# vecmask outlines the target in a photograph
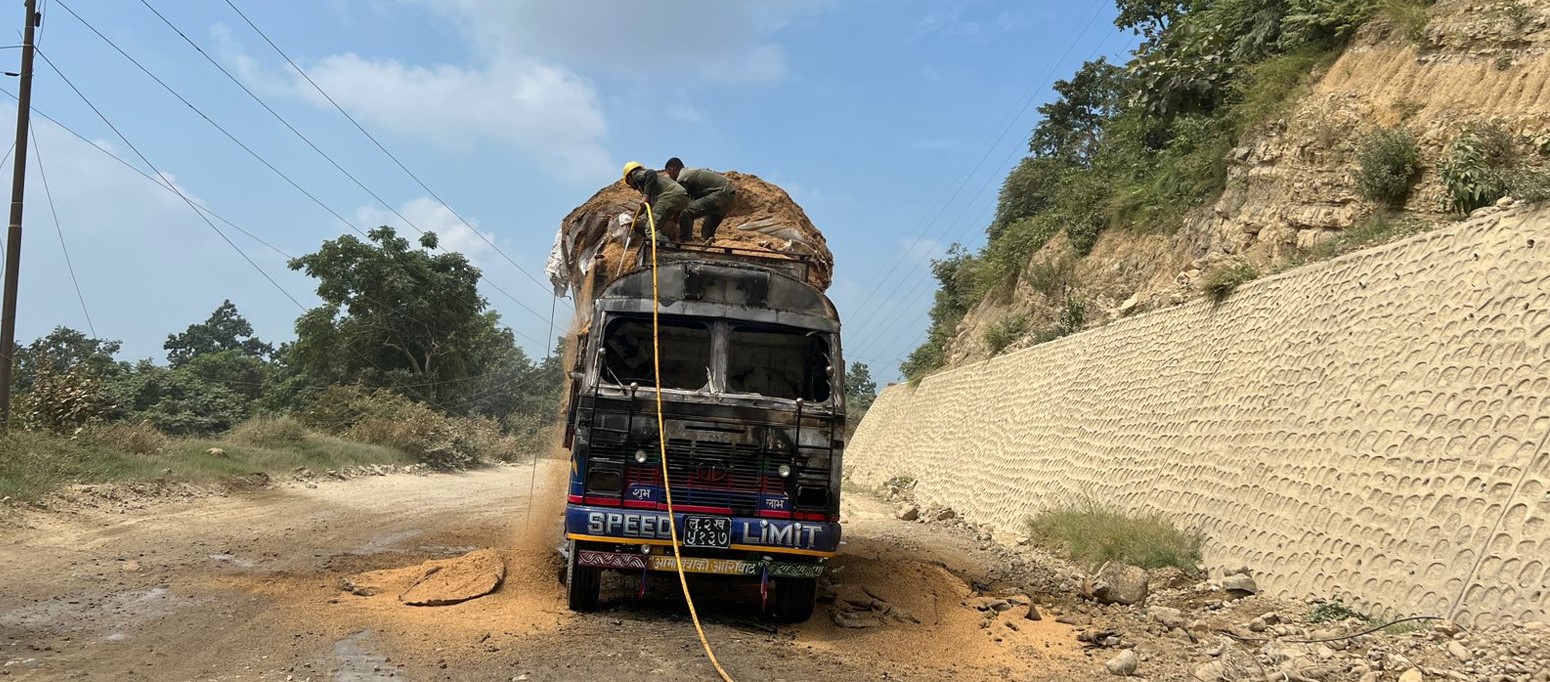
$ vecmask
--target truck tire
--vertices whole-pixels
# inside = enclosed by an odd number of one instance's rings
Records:
[[[773,578],[774,597],[771,601],[770,618],[776,622],[792,624],[805,622],[810,618],[815,608],[817,585],[817,578]]]
[[[568,549],[568,559],[566,565],[565,583],[567,588],[568,606],[570,610],[580,612],[589,612],[598,610],[601,587],[601,579],[602,569],[578,565],[580,544],[570,541]]]

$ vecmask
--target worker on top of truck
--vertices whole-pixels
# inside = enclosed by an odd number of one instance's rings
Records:
[[[651,222],[655,224],[657,233],[654,238],[663,239],[663,231],[679,223],[679,217],[689,203],[689,195],[681,185],[666,174],[660,173],[632,160],[624,166],[623,177],[626,184],[643,193],[651,209]],[[634,227],[637,233],[643,234],[650,225],[643,216],[636,219]]]
[[[701,240],[710,244],[719,225],[731,210],[735,200],[735,188],[727,178],[715,172],[701,168],[686,169],[683,162],[675,156],[664,165],[664,170],[686,190],[691,200],[687,207],[680,214],[680,239],[687,242],[693,237],[693,223],[703,217],[700,232]]]

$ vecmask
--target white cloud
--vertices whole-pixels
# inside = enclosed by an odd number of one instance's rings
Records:
[[[352,53],[328,57],[308,68],[309,74],[336,102],[366,122],[454,147],[466,148],[486,140],[503,141],[555,167],[562,176],[580,179],[611,173],[611,163],[602,142],[608,130],[593,85],[568,70],[529,59],[510,57],[481,68],[449,65],[415,66],[394,60],[368,59]],[[312,87],[297,83],[298,92],[320,106],[329,105]]]
[[[1019,12],[1001,11],[992,16],[980,18],[968,16],[964,5],[952,5],[927,14],[916,24],[919,35],[942,34],[950,37],[978,41],[1022,29],[1027,23],[1026,17]]]
[[[929,265],[931,260],[940,258],[946,254],[947,249],[939,240],[915,236],[902,239],[899,244],[899,251],[908,261],[922,265]]]
[[[785,51],[770,37],[798,17],[828,7],[830,0],[803,0],[772,3],[730,2],[723,0],[655,0],[651,2],[621,2],[609,0],[399,0],[424,5],[455,21],[487,53],[504,54],[517,50],[579,66],[654,78],[668,71],[715,82],[772,83],[786,73]]]
[[[106,156],[104,149],[132,162],[135,158],[107,141],[85,143],[47,120],[34,119],[33,159],[28,168],[26,224],[17,335],[25,343],[60,324],[88,331],[66,264],[47,197],[51,196],[70,259],[98,335],[125,341],[123,358],[165,357],[160,343],[167,333],[203,319],[226,297],[234,301],[266,340],[286,338],[298,310],[189,208],[181,198]],[[302,275],[286,270],[285,258],[218,222],[214,223],[265,272],[305,305],[311,285]],[[196,203],[201,199],[169,172],[162,176]],[[10,174],[10,161],[0,166],[0,173]],[[275,238],[248,224],[260,237]],[[48,183],[46,196],[41,171],[46,171]]]
[[[496,241],[494,233],[481,230],[475,231],[479,224],[476,219],[470,219],[467,225],[448,207],[428,197],[418,197],[407,202],[398,209],[398,215],[380,206],[370,205],[358,208],[354,215],[356,224],[366,229],[382,225],[392,226],[402,234],[419,234],[414,228],[437,234],[441,249],[462,253],[477,263],[493,252],[491,244]],[[405,218],[413,227],[405,223]]]

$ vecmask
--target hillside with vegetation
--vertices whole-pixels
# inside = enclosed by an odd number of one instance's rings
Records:
[[[276,347],[262,340],[229,300],[206,319],[166,337],[166,362],[119,360],[120,343],[63,327],[16,349],[12,430],[0,438],[0,498],[27,499],[63,485],[149,478],[193,480],[306,467],[322,470],[367,463],[419,463],[446,469],[532,456],[543,441],[537,433],[556,420],[561,388],[560,358],[530,359],[476,289],[481,273],[461,253],[435,253],[435,235],[427,232],[416,245],[381,226],[363,240],[349,234],[324,243],[316,252],[290,261],[290,267],[315,279],[321,304],[298,317],[295,340]]]
[[[1118,25],[1142,38],[1129,63],[1090,62],[1059,83],[1029,138],[1029,154],[1005,179],[984,246],[975,252],[956,245],[932,266],[938,285],[927,338],[900,368],[908,378],[1051,340],[1123,317],[1205,296],[1223,301],[1241,282],[1512,204],[1550,197],[1550,64],[1546,60],[1550,6],[1539,0],[1201,0],[1190,2],[1119,0]]]

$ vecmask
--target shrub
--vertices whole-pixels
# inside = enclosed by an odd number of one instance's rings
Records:
[[[1365,197],[1382,205],[1390,206],[1402,204],[1420,172],[1419,153],[1415,138],[1404,128],[1392,129],[1381,129],[1371,134],[1363,143],[1358,155],[1359,167],[1357,173],[1358,186]]]
[[[249,419],[239,424],[230,431],[227,438],[236,442],[260,447],[271,448],[303,442],[309,433],[307,426],[293,416],[260,416]]]
[[[1243,283],[1257,279],[1260,275],[1259,271],[1251,264],[1245,261],[1234,261],[1216,267],[1207,274],[1203,281],[1203,290],[1215,301],[1219,303],[1223,301]]]
[[[20,422],[25,428],[63,434],[78,430],[90,422],[105,418],[113,408],[103,392],[101,380],[81,366],[75,366],[63,372],[57,372],[47,363],[40,363],[31,389],[18,398],[16,411]]]
[[[1341,621],[1353,618],[1365,622],[1371,622],[1369,617],[1350,608],[1338,596],[1330,600],[1320,602],[1311,608],[1308,617],[1308,621],[1315,624]]]
[[[1181,530],[1158,515],[1128,515],[1090,501],[1045,511],[1030,519],[1029,527],[1035,539],[1063,550],[1075,561],[1095,568],[1107,561],[1118,561],[1148,569],[1170,566],[1193,571],[1200,562],[1201,536]]]
[[[1428,9],[1435,0],[1380,0],[1379,5],[1382,11],[1392,23],[1403,31],[1406,38],[1416,43],[1422,43],[1425,39],[1425,32],[1430,20]]]
[[[1496,124],[1466,126],[1449,146],[1439,167],[1446,193],[1447,208],[1466,214],[1496,201],[1507,194],[1508,188],[1507,177],[1519,164],[1511,132]]]
[[[988,326],[984,334],[984,339],[990,350],[991,355],[997,355],[1008,346],[1026,334],[1029,329],[1029,317],[1023,313],[1002,318]]]
[[[147,421],[109,423],[95,422],[86,426],[80,433],[81,439],[97,446],[118,451],[144,455],[157,453],[167,444],[167,437]]]
[[[1059,318],[1058,327],[1066,334],[1075,333],[1081,329],[1085,321],[1085,304],[1073,297],[1067,297]]]

